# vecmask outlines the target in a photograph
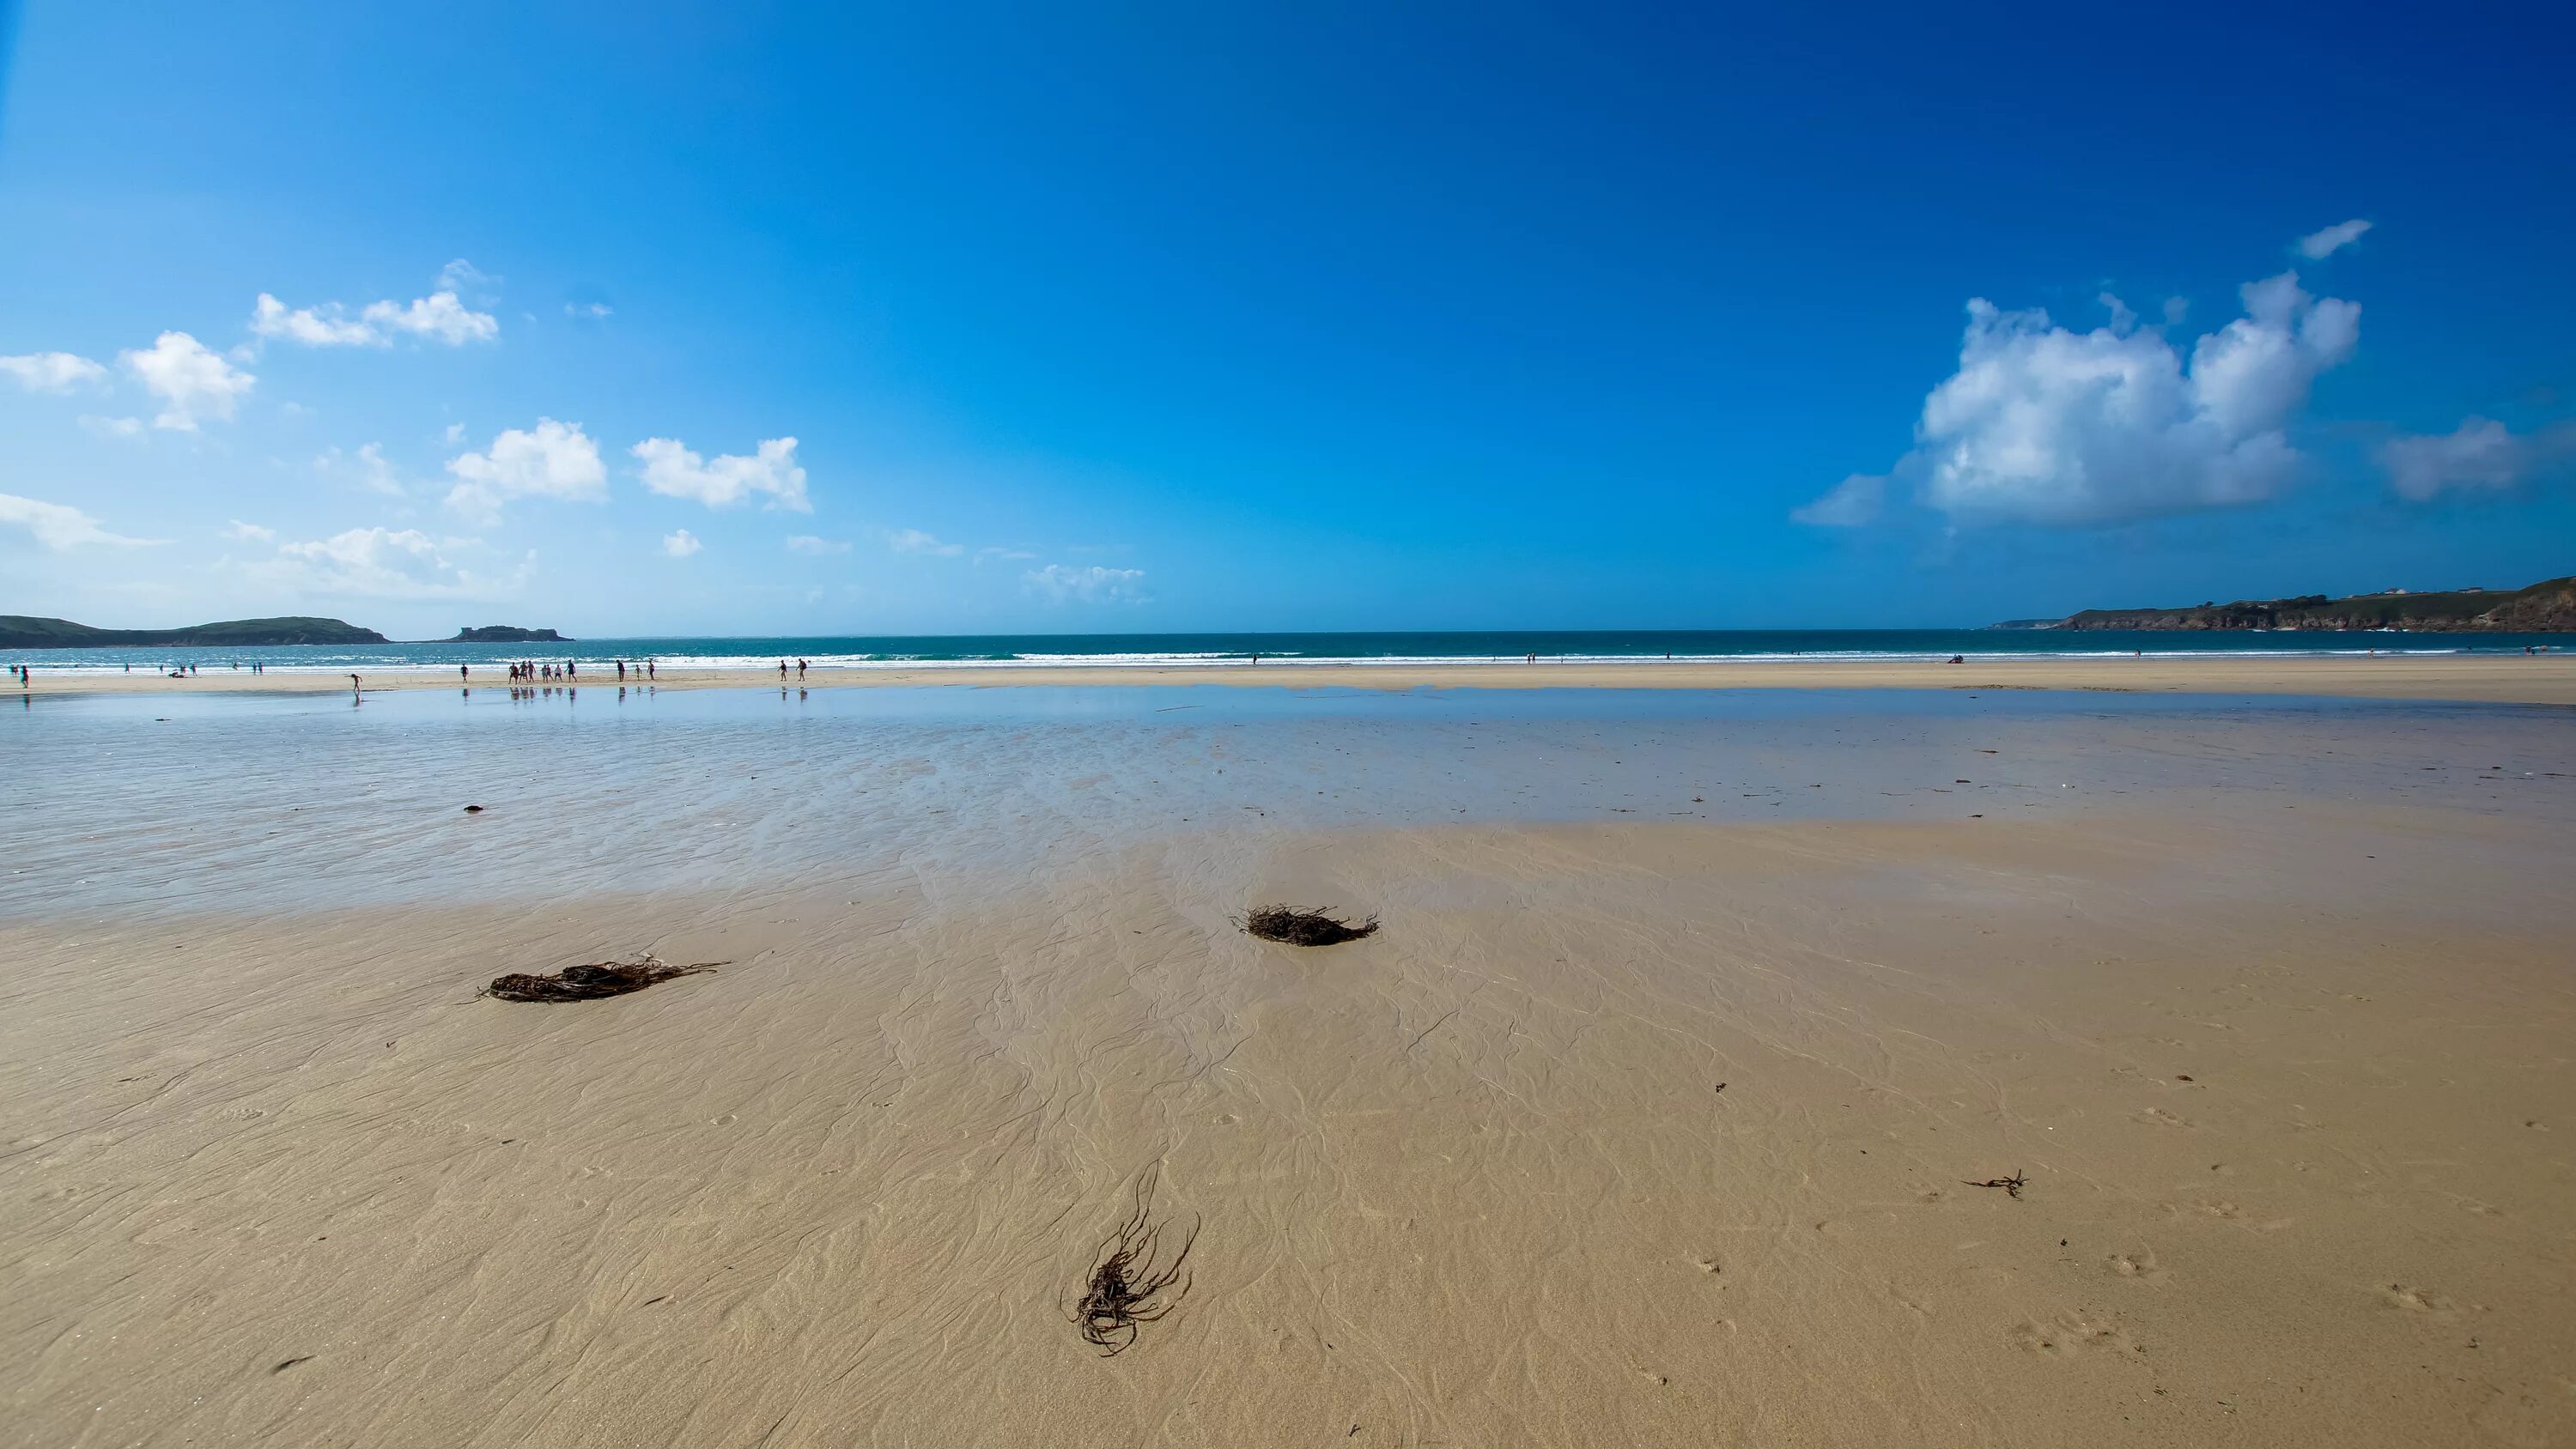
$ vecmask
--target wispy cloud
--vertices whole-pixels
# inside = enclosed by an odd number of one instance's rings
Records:
[[[324,597],[490,600],[517,596],[534,572],[535,553],[529,552],[509,575],[486,575],[461,566],[449,557],[451,550],[473,547],[475,539],[437,540],[415,529],[395,530],[379,526],[347,530],[324,539],[280,544],[272,558],[236,566],[262,582]]]
[[[0,524],[25,529],[42,547],[59,552],[85,546],[149,547],[166,541],[125,536],[104,530],[92,516],[76,508],[0,492]]]
[[[2500,492],[2511,488],[2543,469],[2576,456],[2576,423],[2563,423],[2532,434],[2516,435],[2497,420],[2471,415],[2451,434],[2400,436],[2380,446],[2379,457],[2395,492],[2407,499],[2421,503],[2446,492]]]
[[[276,535],[273,529],[235,519],[230,521],[224,528],[218,531],[218,536],[230,540],[248,542],[274,542]]]
[[[664,536],[662,543],[663,552],[671,558],[683,559],[693,556],[702,551],[703,543],[687,529],[681,529]]]
[[[815,556],[849,553],[853,545],[849,541],[831,539],[809,535],[797,535],[785,539],[785,547],[789,552],[804,555]]]
[[[890,548],[895,552],[946,557],[962,556],[965,550],[963,545],[944,542],[932,535],[919,529],[906,528],[890,532],[887,539]]]
[[[1092,604],[1116,602],[1142,602],[1144,571],[1132,568],[1080,567],[1052,564],[1022,574],[1025,587],[1055,604],[1077,603]]]
[[[2310,260],[2321,260],[2356,242],[2373,227],[2373,223],[2363,219],[2352,219],[2301,237],[2294,246],[2300,255]]]
[[[11,378],[28,391],[68,393],[77,387],[102,383],[108,376],[108,368],[92,360],[66,352],[55,351],[23,355],[0,356],[0,374]]]
[[[395,469],[383,456],[381,443],[370,442],[360,446],[354,453],[346,453],[335,445],[314,458],[313,467],[320,473],[370,491],[388,496],[404,496],[405,490]]]
[[[389,345],[400,334],[456,346],[498,338],[497,317],[465,304],[463,289],[491,282],[460,258],[441,270],[434,291],[404,303],[388,299],[369,303],[353,313],[340,302],[291,309],[272,294],[261,292],[255,303],[249,329],[258,337],[317,347]]]
[[[139,438],[145,433],[145,427],[141,419],[135,417],[83,414],[76,417],[76,423],[85,431],[103,438]]]

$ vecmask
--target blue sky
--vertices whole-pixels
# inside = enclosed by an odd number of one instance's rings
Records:
[[[32,3],[15,12],[0,133],[0,609],[129,626],[284,612],[333,614],[414,638],[494,620],[593,634],[1969,624],[2095,605],[2532,579],[2576,571],[2575,91],[2563,13],[2478,7],[2402,23],[2347,9],[1710,16],[1704,8]]]

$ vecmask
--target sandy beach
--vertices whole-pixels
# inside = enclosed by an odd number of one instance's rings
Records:
[[[1169,685],[1218,684],[1261,687],[1428,688],[1866,689],[1927,688],[2102,690],[2166,693],[2335,695],[2345,697],[2576,704],[2576,653],[2540,655],[2284,656],[2236,655],[2144,659],[2048,657],[1982,660],[1969,664],[1826,660],[1695,663],[1638,662],[1360,665],[1238,664],[1189,667],[1031,666],[816,668],[788,683],[810,688],[954,686]],[[31,686],[35,692],[349,692],[346,674],[262,674],[211,668],[189,679],[171,679],[152,671],[40,669]],[[653,687],[666,689],[777,686],[773,672],[660,668]],[[365,672],[366,690],[457,688],[461,680],[452,669]],[[611,667],[584,660],[577,687],[613,689],[622,682]],[[470,676],[472,688],[507,687],[499,669],[485,666]]]
[[[30,856],[0,902],[0,1193],[0,1441],[13,1444],[1076,1445],[2555,1445],[2576,1436],[2576,1257],[2563,1222],[2576,1175],[2576,1004],[2564,975],[2576,755],[2555,712],[2377,704],[2242,715],[2125,703],[1934,715],[1633,719],[1596,694],[1600,714],[1416,725],[1387,711],[1126,721],[873,724],[781,713],[773,692],[672,716],[489,714],[490,726],[238,700],[165,721],[128,707],[18,742],[43,760],[111,749],[148,783],[85,807],[134,827]],[[1109,1234],[1147,1192],[1151,1219],[1197,1230],[1185,1290],[1115,1358],[1084,1344],[1069,1316]],[[493,975],[646,953],[716,969],[607,1001],[532,1006],[477,997]],[[1231,917],[1265,899],[1379,913],[1376,937],[1310,952],[1250,939]],[[1571,793],[1525,804],[1444,768],[1470,751],[1545,751]],[[213,752],[257,777],[238,811],[194,808],[174,771]],[[561,757],[560,791],[513,797],[530,761]],[[744,772],[788,794],[722,794]]]

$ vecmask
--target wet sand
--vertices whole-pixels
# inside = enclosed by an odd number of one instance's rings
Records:
[[[900,839],[818,878],[726,876],[720,889],[473,899],[362,909],[16,910],[0,915],[0,1440],[34,1444],[2106,1445],[2563,1443],[2576,1433],[2576,1249],[2565,1228],[2576,1112],[2566,760],[2401,797],[2436,770],[2370,747],[2370,716],[2331,722],[2351,771],[2317,792],[2235,781],[2276,723],[2201,720],[2131,739],[2071,718],[2072,761],[2144,749],[2206,778],[2118,795],[2085,774],[2049,809],[1930,819],[1409,824],[1333,830],[1264,821],[1058,840],[1026,860]],[[1201,1225],[1187,1295],[1119,1357],[1102,1359],[1067,1320],[1099,1246],[1151,1176],[1156,1212]],[[541,1007],[476,998],[489,977],[643,951],[720,968],[613,1000]],[[1251,941],[1227,917],[1268,898],[1382,912],[1379,936],[1316,952]],[[2522,750],[2556,749],[2546,721],[2508,721]]]
[[[1324,686],[1389,690],[1432,688],[1860,689],[1919,688],[2094,690],[2153,693],[2292,694],[2576,705],[2576,652],[2543,655],[2243,656],[2005,659],[1954,666],[1919,662],[1807,660],[1703,664],[1667,662],[1401,665],[1031,666],[812,669],[803,687],[1150,685]],[[161,694],[204,692],[349,693],[347,675],[217,671],[178,681],[155,674],[38,668],[33,687],[37,693],[123,692]],[[779,687],[774,673],[670,668],[660,670],[656,688]],[[453,670],[365,672],[364,689],[456,689],[460,682]],[[615,690],[621,680],[588,662],[578,687]],[[507,688],[497,670],[481,669],[472,680],[475,688]]]

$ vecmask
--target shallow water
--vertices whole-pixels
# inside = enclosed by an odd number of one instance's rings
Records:
[[[1384,691],[1073,686],[996,689],[553,691],[394,692],[366,698],[49,696],[0,714],[9,799],[0,823],[0,916],[226,910],[812,885],[894,871],[997,868],[1179,832],[1600,820],[1948,819],[2058,812],[2207,791],[2292,791],[2515,813],[2565,811],[2576,796],[2576,735],[2567,710],[2522,706],[1995,691]]]

